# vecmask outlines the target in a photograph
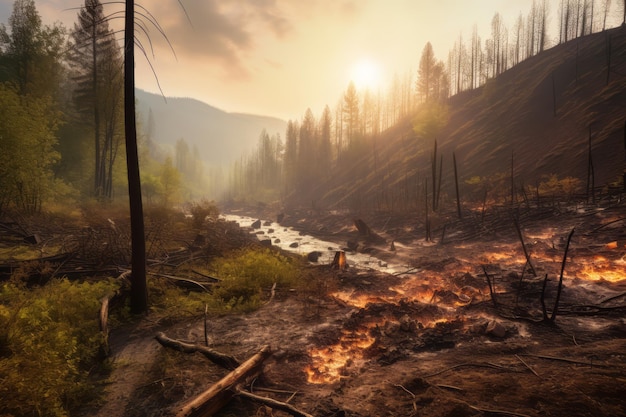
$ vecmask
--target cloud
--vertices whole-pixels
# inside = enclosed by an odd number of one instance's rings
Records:
[[[177,55],[185,55],[190,58],[206,61],[214,61],[226,70],[230,77],[238,78],[248,76],[250,71],[247,60],[254,52],[262,38],[269,36],[280,39],[285,37],[292,31],[292,26],[275,0],[239,0],[226,2],[218,0],[207,0],[199,1],[193,0],[181,1],[184,8],[175,0],[153,0],[145,5],[158,21],[175,50]],[[167,44],[158,31],[151,31],[151,41],[162,48]],[[185,11],[190,18],[185,17]]]

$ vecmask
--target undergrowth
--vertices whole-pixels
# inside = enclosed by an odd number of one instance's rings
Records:
[[[205,292],[195,287],[193,291],[182,289],[170,282],[157,278],[151,279],[149,286],[152,312],[159,316],[175,317],[179,318],[203,314],[206,305],[209,312],[216,315],[228,313],[248,312],[259,308],[270,295],[272,287],[276,284],[275,291],[287,290],[301,285],[300,267],[297,260],[283,255],[269,249],[248,248],[236,251],[227,256],[213,260],[207,268],[214,276],[219,278],[219,282],[207,287]]]
[[[117,286],[112,280],[77,283],[62,279],[50,281],[46,286],[28,289],[13,282],[0,285],[0,399],[0,415],[11,416],[50,416],[59,417],[68,416],[71,410],[95,398],[93,382],[88,379],[89,374],[98,364],[98,354],[104,338],[99,330],[98,314],[101,298]]]
[[[72,282],[66,279],[55,279],[42,286],[27,287],[18,277],[0,285],[0,399],[0,416],[65,417],[99,399],[98,380],[89,376],[107,366],[99,355],[105,339],[99,330],[98,315],[101,297],[119,288],[113,279],[94,282]],[[268,249],[249,248],[233,252],[228,256],[215,260],[206,268],[221,281],[202,291],[181,288],[170,281],[159,278],[151,278],[148,283],[151,314],[157,321],[170,318],[176,320],[203,314],[206,306],[211,315],[246,312],[258,308],[269,298],[272,287],[277,292],[302,286],[299,261]],[[126,314],[126,307],[109,320],[113,323],[131,320]]]

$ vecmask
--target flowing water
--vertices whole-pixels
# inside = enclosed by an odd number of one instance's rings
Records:
[[[313,252],[319,252],[320,255],[317,262],[320,264],[330,264],[333,260],[336,252],[345,249],[339,243],[325,241],[303,233],[288,227],[284,227],[277,223],[261,221],[261,227],[253,229],[251,225],[259,219],[256,218],[230,214],[223,214],[222,217],[228,221],[233,221],[237,223],[243,228],[248,228],[256,235],[259,240],[271,240],[273,246],[293,253],[297,253],[306,256]],[[349,251],[346,255],[348,266],[362,269],[368,269],[391,273],[399,273],[408,269],[407,265],[392,265],[371,255]]]

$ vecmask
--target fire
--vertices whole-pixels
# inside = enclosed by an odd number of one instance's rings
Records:
[[[375,338],[369,335],[368,328],[364,331],[348,331],[344,330],[339,342],[333,345],[317,349],[313,349],[310,353],[312,364],[306,367],[307,381],[314,384],[324,384],[333,383],[339,381],[345,368],[355,361],[363,359],[363,351],[374,344]]]
[[[365,294],[357,294],[355,295],[353,291],[349,292],[343,291],[338,291],[331,294],[332,297],[344,303],[353,307],[360,308],[365,308],[368,304],[373,303],[381,302],[388,303],[394,303],[393,298],[389,297],[373,296]]]
[[[622,268],[616,268],[608,258],[599,255],[594,257],[592,263],[588,264],[585,264],[580,272],[581,277],[589,280],[596,281],[604,280],[612,282],[616,282],[626,280],[626,274]]]
[[[614,269],[609,269],[605,267],[599,266],[587,265],[582,269],[580,273],[583,278],[594,281],[607,280],[605,281],[616,282],[626,280],[626,274],[623,270],[619,271]]]

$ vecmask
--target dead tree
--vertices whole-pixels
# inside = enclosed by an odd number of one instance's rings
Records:
[[[567,258],[568,251],[571,239],[574,233],[575,229],[572,229],[569,234],[567,238],[564,254],[561,267],[559,282],[554,307],[550,318],[551,322],[555,321],[558,309],[562,289],[563,279],[564,270]]]
[[[457,206],[457,210],[459,219],[463,218],[462,217],[462,214],[460,198],[459,189],[458,177],[457,164],[455,153],[453,151],[453,163],[454,167],[455,185],[456,194]]]

